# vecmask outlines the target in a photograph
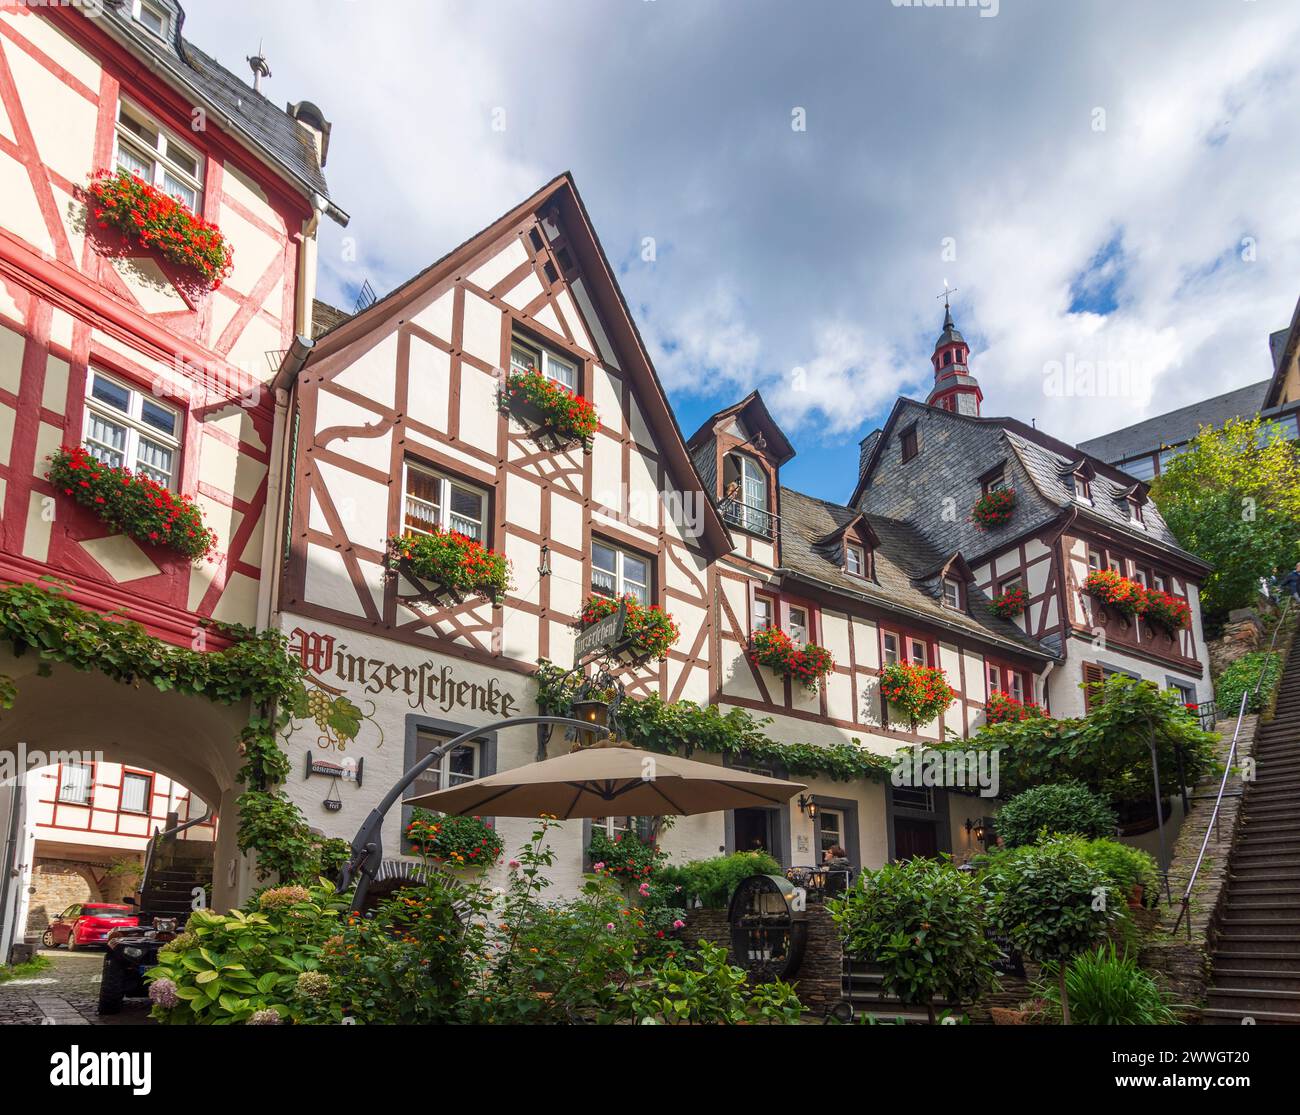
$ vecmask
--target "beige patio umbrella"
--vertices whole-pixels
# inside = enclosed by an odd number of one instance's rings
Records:
[[[626,743],[599,743],[542,761],[521,766],[454,787],[407,799],[407,803],[450,814],[531,817],[552,813],[560,819],[605,817],[612,814],[636,816],[686,815],[784,803],[807,786],[748,772],[634,748]]]

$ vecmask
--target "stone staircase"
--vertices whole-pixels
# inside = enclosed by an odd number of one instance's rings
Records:
[[[1227,886],[1219,905],[1211,982],[1203,1018],[1208,1023],[1300,1024],[1300,653],[1292,653],[1283,672],[1274,719],[1261,725],[1255,739],[1256,779],[1245,785],[1241,818],[1229,860]]]
[[[213,847],[211,843],[196,841],[171,841],[164,844],[157,853],[148,873],[140,899],[141,910],[149,917],[176,917],[183,926],[192,911],[194,887],[202,887],[210,905],[213,874]]]

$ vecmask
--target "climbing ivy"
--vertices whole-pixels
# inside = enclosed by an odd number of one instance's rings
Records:
[[[175,691],[227,704],[250,700],[253,711],[238,740],[244,763],[235,778],[247,788],[238,800],[241,816],[238,847],[258,851],[258,870],[262,879],[277,871],[284,881],[312,880],[340,855],[341,840],[320,842],[310,831],[300,811],[277,786],[289,775],[289,758],[276,744],[276,735],[289,724],[292,709],[299,705],[306,671],[289,652],[282,632],[209,622],[196,629],[192,648],[178,647],[150,635],[144,627],[117,614],[96,612],[81,607],[65,594],[70,584],[47,577],[43,582],[0,585],[0,641],[9,642],[17,658],[31,650],[41,658],[41,672],[48,675],[50,662],[64,663],[82,671],[96,670],[117,681],[129,684],[149,683],[162,692]],[[0,708],[11,708],[18,692],[11,677],[0,677]],[[203,650],[209,631],[231,641],[221,650]]]
[[[746,765],[771,765],[791,776],[824,776],[842,782],[863,778],[886,780],[895,764],[891,757],[873,753],[858,745],[858,741],[821,745],[777,742],[762,731],[771,718],[755,718],[737,707],[722,713],[716,706],[702,706],[690,701],[666,702],[654,695],[638,699],[625,697],[616,712],[621,737],[647,750],[689,757],[694,750],[745,758]],[[534,677],[538,687],[537,704],[544,714],[567,715],[581,680],[543,659]]]

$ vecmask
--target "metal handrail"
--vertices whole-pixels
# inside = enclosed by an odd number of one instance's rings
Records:
[[[1267,662],[1261,664],[1260,674],[1253,692],[1243,691],[1230,749],[1225,761],[1225,768],[1202,844],[1181,901],[1180,911],[1170,934],[1176,933],[1185,915],[1187,916],[1187,930],[1190,941],[1192,934],[1190,911],[1190,896],[1207,850],[1210,838],[1217,825],[1219,812],[1237,748],[1248,700],[1259,695],[1267,669]],[[1288,616],[1293,598],[1288,596],[1269,644],[1269,654],[1275,650],[1278,637]]]
[[[773,536],[778,517],[766,509],[747,504],[740,499],[728,498],[723,500],[719,506],[719,511],[724,521],[728,524],[768,538]]]

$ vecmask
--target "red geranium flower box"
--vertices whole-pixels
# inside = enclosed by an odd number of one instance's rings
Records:
[[[1045,716],[1043,709],[1032,702],[1022,702],[1004,691],[993,691],[986,704],[986,723],[991,724],[1022,721]]]
[[[995,597],[990,601],[989,608],[992,613],[1004,619],[1014,619],[1023,613],[1027,605],[1028,596],[1024,587],[1017,587]]]
[[[982,495],[973,506],[970,519],[982,528],[986,529],[1002,525],[1011,519],[1016,503],[1015,489],[1010,488],[999,488]]]
[[[600,423],[594,404],[532,368],[526,371],[511,371],[507,377],[503,394],[506,404],[522,408],[546,430],[562,440],[577,440],[586,442],[593,437]]]
[[[498,602],[512,586],[510,565],[506,558],[461,533],[435,528],[427,533],[408,533],[390,537],[388,545],[389,561],[400,567],[404,564],[416,578],[433,582],[459,599],[463,594],[478,594]]]
[[[747,648],[747,655],[754,663],[773,669],[778,675],[798,681],[810,692],[816,692],[822,680],[833,670],[834,662],[832,655],[826,648],[807,642],[801,648],[784,632],[776,628],[766,628],[752,633]]]
[[[1191,611],[1188,602],[1163,591],[1149,590],[1145,594],[1144,605],[1141,614],[1144,619],[1161,628],[1170,635],[1191,627]]]
[[[154,249],[171,262],[191,269],[214,290],[229,276],[233,263],[233,250],[218,228],[195,214],[182,203],[124,169],[99,171],[88,188],[93,216],[100,228],[114,227],[128,240]]]
[[[1143,586],[1111,569],[1091,570],[1083,585],[1083,590],[1101,601],[1104,606],[1129,618],[1144,611],[1147,594]]]
[[[57,490],[93,512],[107,525],[141,543],[169,548],[194,561],[210,556],[216,545],[216,533],[204,525],[201,509],[187,496],[178,495],[143,473],[134,473],[129,469],[107,465],[95,458],[82,446],[64,446],[51,455],[46,477]]]

